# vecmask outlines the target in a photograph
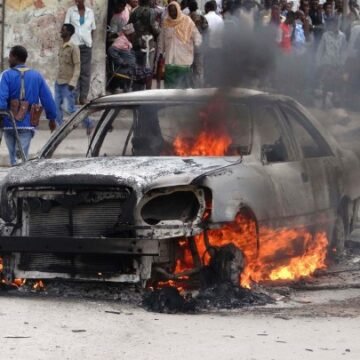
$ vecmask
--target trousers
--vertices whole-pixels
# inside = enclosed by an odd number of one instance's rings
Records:
[[[75,104],[75,99],[74,92],[70,90],[68,84],[59,84],[55,81],[55,100],[57,111],[57,115],[56,120],[57,126],[61,126],[63,122],[63,105],[65,105],[65,109],[66,113],[71,114],[75,112],[76,111]]]
[[[77,87],[77,92],[80,100],[85,100],[87,99],[90,87],[91,73],[92,48],[90,48],[84,45],[79,45],[80,51],[80,75]]]
[[[16,164],[17,154],[18,149],[15,135],[15,131],[11,129],[8,129],[4,131],[4,134],[5,140],[8,150],[9,154],[10,164],[12,166]],[[20,143],[24,152],[26,158],[28,157],[29,149],[32,137],[33,137],[34,133],[34,131],[29,129],[18,129],[19,139],[20,137]]]

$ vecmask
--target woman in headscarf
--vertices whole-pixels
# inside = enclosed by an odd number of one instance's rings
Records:
[[[165,88],[185,88],[191,86],[191,66],[194,61],[194,48],[200,46],[201,42],[201,36],[194,23],[189,16],[183,14],[181,10],[180,5],[176,2],[171,2],[168,7],[168,14],[163,23],[158,44],[160,56],[164,56],[165,60],[165,72],[164,76]]]

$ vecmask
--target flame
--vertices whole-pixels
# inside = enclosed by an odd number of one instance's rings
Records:
[[[179,156],[222,156],[226,154],[230,144],[233,142],[229,135],[225,133],[221,134],[216,134],[215,132],[203,130],[198,136],[195,140],[191,140],[185,137],[179,136],[176,137],[173,144],[175,154]]]
[[[2,283],[5,284],[13,286],[17,288],[21,287],[25,285],[27,280],[22,278],[15,278],[11,283],[4,279],[1,280]],[[42,281],[43,280],[39,280],[33,285],[33,289],[37,290],[38,289],[42,289],[46,287]],[[3,270],[3,261],[1,257],[0,258],[0,274]]]
[[[178,284],[178,280],[170,280],[166,281],[161,281],[157,282],[156,287],[156,288],[160,289],[166,287],[173,287],[177,288],[177,289],[179,293],[183,293],[185,289],[181,286]],[[186,280],[186,278],[182,278],[180,279]]]
[[[283,228],[279,229],[273,229],[263,226],[259,230],[259,248],[256,235],[257,231],[255,222],[242,215],[238,215],[234,223],[223,225],[220,229],[209,230],[207,234],[210,245],[218,247],[232,243],[242,251],[246,259],[246,265],[240,280],[241,286],[250,288],[252,283],[256,283],[268,280],[295,280],[309,276],[319,269],[326,268],[326,261],[328,241],[325,232],[319,232],[314,235],[304,228],[294,229]],[[180,273],[194,266],[188,246],[183,240],[181,247],[185,256],[177,260],[175,273]],[[194,237],[195,238],[197,249],[204,264],[208,265],[211,257],[207,252],[203,234]]]
[[[26,283],[26,279],[19,278],[15,278],[13,281],[13,282],[10,283],[4,279],[3,279],[0,281],[4,284],[11,285],[18,288],[22,286]],[[0,273],[2,272],[4,267],[2,258],[0,256]]]
[[[24,285],[25,285],[26,281],[26,279],[18,278],[16,278],[12,283],[12,285],[15,285],[16,287],[20,287]]]
[[[231,133],[231,129],[238,121],[229,110],[229,105],[225,99],[219,96],[217,96],[199,110],[198,115],[200,128],[197,132],[195,139],[193,133],[196,129],[189,129],[185,130],[174,139],[173,146],[173,151],[176,156],[223,156],[227,154],[229,147],[232,143]]]
[[[35,290],[41,290],[45,288],[45,286],[42,280],[37,280],[34,284],[32,288]]]

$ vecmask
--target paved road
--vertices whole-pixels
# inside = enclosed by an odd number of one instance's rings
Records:
[[[346,307],[346,303],[341,302],[341,297],[359,298],[358,291],[347,290],[347,294],[337,294],[337,300],[330,292],[317,294],[317,298],[323,297],[322,302],[329,303],[323,307],[330,309],[334,303],[339,302],[338,316],[331,316],[326,311],[315,313],[310,309],[316,308],[313,299],[305,294],[297,302],[308,303],[308,310],[298,311],[294,315],[285,303],[281,309],[268,308],[193,315],[171,315],[150,313],[136,307],[114,302],[42,298],[23,298],[0,296],[1,342],[0,359],[32,360],[99,359],[115,360],[124,359],[140,359],[169,360],[173,359],[240,360],[301,360],[314,359],[319,360],[360,359],[360,349],[359,336],[360,332],[359,309],[356,316],[341,313]]]

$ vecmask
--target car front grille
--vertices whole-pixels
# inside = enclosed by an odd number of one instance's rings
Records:
[[[114,227],[117,222],[122,210],[122,203],[118,200],[108,200],[95,204],[81,204],[77,205],[72,208],[66,208],[58,204],[54,206],[46,213],[40,208],[30,210],[29,225],[29,236],[87,236],[92,237],[104,235]]]
[[[16,192],[16,196],[19,200],[19,206],[23,206],[27,218],[26,222],[28,227],[26,232],[29,236],[54,237],[86,237],[115,236],[126,237],[129,235],[120,232],[120,227],[125,224],[132,224],[134,209],[136,205],[135,193],[130,188],[120,187],[115,188],[97,187],[93,188],[89,187],[68,188],[22,189]]]

